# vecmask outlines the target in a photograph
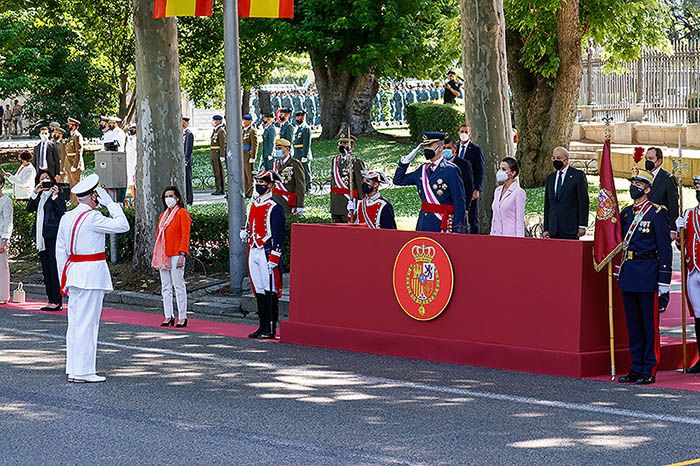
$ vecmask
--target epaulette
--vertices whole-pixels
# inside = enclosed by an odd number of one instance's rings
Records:
[[[652,204],[655,208],[656,209],[656,213],[660,213],[663,210],[667,210],[667,208],[665,206],[657,204],[652,203]]]

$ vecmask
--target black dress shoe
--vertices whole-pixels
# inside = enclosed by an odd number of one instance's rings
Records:
[[[48,305],[41,308],[39,309],[42,311],[49,311],[54,312],[63,310],[61,305],[57,305],[49,304]]]
[[[260,335],[260,334],[259,330],[248,335],[248,338],[253,339],[257,339]]]
[[[174,326],[175,324],[175,318],[173,317],[163,321],[160,325],[162,327]]]
[[[687,373],[694,374],[700,373],[700,362],[699,360],[696,364],[687,370]]]
[[[636,380],[636,384],[641,385],[655,384],[655,376],[649,375],[641,375],[637,381]]]
[[[618,382],[621,383],[635,383],[640,379],[641,375],[635,372],[631,371],[628,375],[619,377]]]
[[[187,327],[187,320],[189,320],[185,318],[185,319],[178,321],[175,327],[180,328]]]
[[[270,333],[264,332],[262,333],[260,333],[257,338],[260,339],[274,339],[275,337],[276,336]]]

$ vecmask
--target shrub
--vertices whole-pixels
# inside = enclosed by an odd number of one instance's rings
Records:
[[[452,137],[456,137],[459,126],[465,122],[465,117],[463,108],[455,105],[440,104],[432,102],[420,103],[412,104],[407,107],[406,113],[412,141],[419,142],[422,134],[428,131],[439,131],[444,132]]]

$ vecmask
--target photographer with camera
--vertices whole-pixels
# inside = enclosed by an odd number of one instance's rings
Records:
[[[60,284],[56,259],[56,240],[60,221],[66,210],[66,201],[60,194],[58,185],[53,181],[47,173],[43,172],[40,176],[40,181],[34,190],[27,206],[27,212],[37,212],[35,224],[32,229],[32,234],[35,238],[36,246],[41,263],[48,303],[45,307],[40,309],[44,311],[60,311],[62,307],[62,300],[60,290]]]

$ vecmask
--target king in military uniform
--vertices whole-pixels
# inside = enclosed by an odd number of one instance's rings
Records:
[[[668,213],[665,207],[651,203],[647,197],[653,182],[653,173],[640,169],[637,174],[631,178],[630,194],[634,202],[620,213],[623,239],[622,248],[622,262],[619,268],[619,286],[622,292],[629,337],[629,348],[632,358],[632,364],[629,374],[619,378],[619,383],[654,384],[660,353],[660,346],[658,326],[658,297],[670,290],[672,256],[669,240],[670,230]]]
[[[356,140],[354,136],[350,136],[344,133],[341,133],[338,140],[339,155],[335,156],[332,161],[332,170],[330,204],[332,219],[334,223],[348,223],[349,217],[355,213],[353,209],[356,204],[356,200],[364,197],[362,190],[362,173],[365,168],[364,162],[358,158],[353,154]],[[349,187],[351,173],[352,175],[352,194]]]
[[[242,123],[243,127],[242,132],[243,157],[244,177],[244,183],[246,198],[250,198],[253,193],[253,184],[252,171],[256,160],[258,147],[258,138],[256,129],[252,122],[253,119],[251,115],[247,114],[242,116]]]
[[[278,300],[282,293],[282,276],[280,261],[286,238],[284,209],[273,197],[272,191],[275,184],[282,181],[277,172],[265,171],[255,174],[255,190],[257,194],[251,204],[245,229],[241,231],[241,240],[248,243],[248,258],[249,272],[252,290],[256,297],[259,321],[259,328],[249,336],[249,338],[270,339],[275,337],[278,318]]]
[[[276,181],[272,193],[275,198],[285,209],[286,215],[294,214],[297,215],[302,215],[303,211],[306,183],[302,163],[291,156],[291,144],[288,140],[280,138],[275,141],[275,148],[273,153],[274,163],[273,170],[279,174],[280,181]]]
[[[215,191],[211,195],[224,195],[224,165],[226,150],[226,130],[223,121],[223,117],[220,115],[213,115],[213,122],[214,128],[211,137],[210,151],[211,153],[211,161],[215,182]]]
[[[700,353],[700,318],[694,309],[700,309],[700,205],[686,211],[683,216],[679,217],[676,221],[676,226],[678,230],[685,229],[685,245],[680,245],[680,237],[675,238],[679,245],[685,248],[686,271],[687,275],[686,286],[686,298],[689,305],[690,314],[694,319],[694,323],[696,339],[696,343]],[[696,197],[700,203],[700,176],[694,176],[693,180],[696,193]],[[694,365],[686,371],[693,374],[700,373],[700,360]]]
[[[394,184],[398,186],[416,185],[422,202],[416,227],[416,231],[464,233],[468,230],[465,226],[466,205],[465,188],[458,168],[444,159],[442,154],[444,147],[445,134],[438,132],[426,132],[423,136],[423,141],[408,155],[401,157],[394,176]],[[408,166],[422,148],[427,161],[416,170],[407,174]]]
[[[294,156],[297,160],[301,161],[304,168],[306,184],[306,193],[310,192],[311,186],[311,173],[310,169],[312,157],[311,148],[311,130],[305,120],[306,116],[306,111],[300,109],[295,115],[297,125],[294,138]]]
[[[379,191],[380,185],[386,182],[385,176],[379,172],[374,171],[372,172],[363,172],[362,179],[362,193],[366,196],[358,203],[357,210],[356,223],[363,224],[372,229],[396,229],[395,215],[393,206],[389,201],[382,197]]]

